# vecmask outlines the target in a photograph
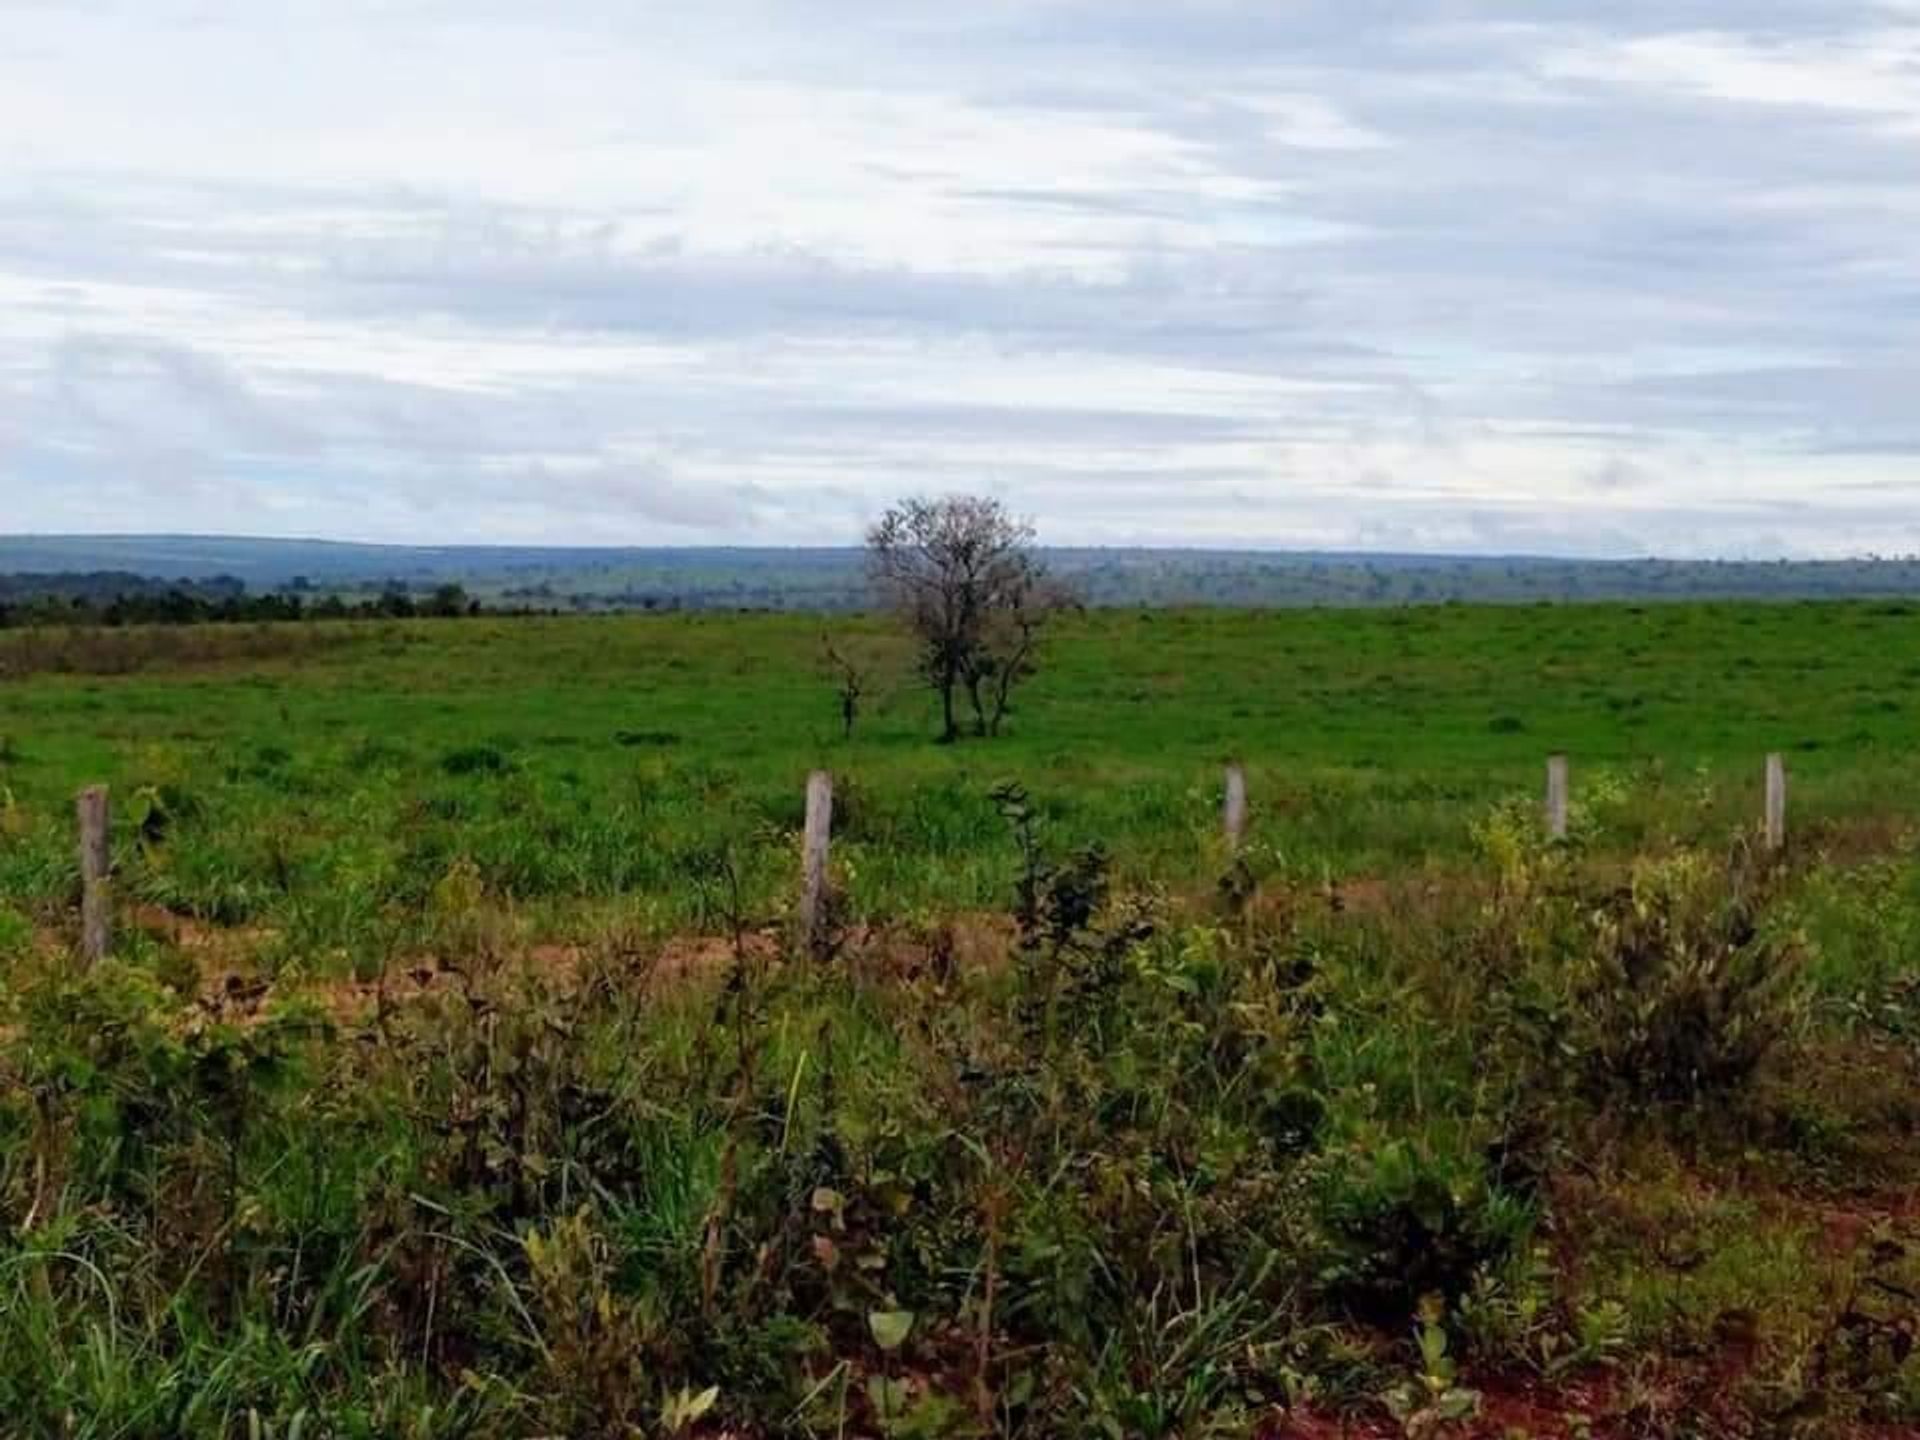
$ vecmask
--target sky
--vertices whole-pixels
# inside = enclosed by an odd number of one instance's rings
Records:
[[[0,532],[200,532],[427,543],[848,544],[898,495],[992,492],[1060,543],[1747,557],[1920,553],[1920,0],[963,0],[713,0],[671,5],[638,0],[0,0]]]

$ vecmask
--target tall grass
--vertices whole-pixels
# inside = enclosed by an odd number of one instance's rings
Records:
[[[1504,882],[1366,914],[1332,912],[1311,888],[1188,919],[1039,837],[1000,955],[957,970],[901,932],[871,933],[823,963],[721,951],[688,975],[622,937],[558,974],[493,922],[478,866],[440,884],[422,912],[442,969],[390,993],[203,980],[157,950],[80,975],[62,961],[14,953],[0,1096],[0,1404],[20,1434],[121,1436],[662,1434],[1263,1435],[1283,1411],[1425,1414],[1422,1384],[1464,1415],[1502,1375],[1677,1364],[1739,1311],[1761,1355],[1739,1401],[1761,1417],[1816,1399],[1833,1416],[1915,1417],[1920,1378],[1895,1350],[1838,1353],[1860,1330],[1859,1250],[1813,1247],[1792,1188],[1819,1185],[1834,1144],[1856,1147],[1855,1189],[1912,1184],[1918,1161],[1893,1115],[1826,1079],[1870,1034],[1829,996],[1887,979],[1873,963],[1841,976],[1774,942],[1811,905],[1843,935],[1834,877],[1772,874],[1762,888],[1706,859],[1665,860],[1627,903],[1571,851],[1493,827]],[[1723,1035],[1693,1028],[1702,1007],[1765,1023],[1742,1063],[1681,1067],[1691,1084],[1648,1083],[1648,1050],[1618,1037],[1666,1031],[1710,1054]],[[1753,1197],[1682,1227],[1700,1258],[1648,1251],[1635,1228],[1731,1190]],[[1712,947],[1747,945],[1774,982],[1757,990]],[[1669,1263],[1699,1267],[1671,1311],[1656,1302]],[[1912,1082],[1920,1059],[1911,1046],[1882,1052]],[[1561,1274],[1537,1261],[1543,1246],[1582,1257]],[[1620,915],[1656,916],[1658,945]],[[1635,964],[1630,991],[1594,981]]]

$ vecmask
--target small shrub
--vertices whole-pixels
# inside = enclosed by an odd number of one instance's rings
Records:
[[[1560,1044],[1590,1095],[1632,1103],[1693,1102],[1742,1090],[1777,1046],[1804,1020],[1809,1006],[1803,984],[1804,948],[1797,936],[1776,933],[1761,926],[1759,899],[1743,876],[1720,874],[1697,854],[1684,853],[1673,858],[1636,864],[1630,885],[1588,912],[1575,952],[1565,960]]]
[[[1102,845],[1087,845],[1059,861],[1049,857],[1041,835],[1039,819],[1023,786],[1011,783],[998,786],[992,795],[1013,833],[1019,857],[1013,913],[1024,994],[1021,1014],[1033,1037],[1054,1041],[1069,1021],[1082,1030],[1117,995],[1129,956],[1154,936],[1154,926],[1144,906],[1111,904],[1111,858]]]
[[[446,774],[454,776],[497,775],[508,773],[514,768],[511,761],[498,749],[488,744],[460,748],[449,752],[441,758],[441,768]]]
[[[1488,1181],[1480,1157],[1443,1154],[1429,1145],[1403,1139],[1375,1147],[1354,1146],[1330,1156],[1318,1179],[1315,1208],[1323,1256],[1318,1280],[1331,1299],[1362,1316],[1382,1323],[1403,1321],[1427,1295],[1440,1295],[1451,1301],[1467,1293],[1481,1269],[1500,1262],[1527,1236],[1533,1221],[1532,1206]]]
[[[640,1433],[649,1389],[646,1362],[659,1337],[639,1305],[616,1291],[618,1254],[590,1211],[584,1210],[528,1231],[523,1240],[532,1299],[541,1334],[546,1420],[568,1433]]]

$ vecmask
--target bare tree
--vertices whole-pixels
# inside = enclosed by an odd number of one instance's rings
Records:
[[[864,660],[852,655],[828,634],[822,637],[821,667],[835,688],[843,726],[843,738],[851,740],[859,717],[861,702],[867,691],[869,683],[868,665]]]
[[[1009,588],[1004,605],[990,613],[967,671],[967,683],[978,730],[986,735],[998,736],[1010,708],[1014,687],[1034,673],[1046,625],[1062,610],[1072,608],[1076,602],[1070,591],[1035,565],[1019,584]]]
[[[943,742],[960,738],[959,706],[963,697],[971,706],[977,735],[997,734],[1009,710],[1014,687],[1033,673],[1040,639],[1048,620],[1066,602],[1063,592],[1048,579],[1034,551],[1032,527],[1012,517],[997,499],[954,495],[938,500],[908,499],[890,509],[868,533],[869,571],[878,595],[897,616],[918,645],[917,671],[941,699]]]

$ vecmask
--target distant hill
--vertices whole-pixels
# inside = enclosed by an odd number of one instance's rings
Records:
[[[303,576],[317,583],[356,583],[394,578],[419,579],[483,569],[491,572],[520,555],[564,555],[570,552],[380,546],[321,541],[181,536],[0,536],[0,573],[119,571],[165,580],[193,580],[228,574],[258,588],[280,588]]]
[[[0,536],[0,576],[69,576],[110,572],[165,582],[238,582],[251,591],[298,590],[353,595],[400,587],[419,592],[455,582],[490,605],[566,609],[722,609],[845,610],[867,604],[862,557],[857,549],[720,548],[399,547],[304,541],[167,536]],[[1093,604],[1274,606],[1709,598],[1920,597],[1920,560],[1766,561],[1571,560],[1539,557],[1461,557],[1356,553],[1064,548],[1047,551],[1049,563]]]

